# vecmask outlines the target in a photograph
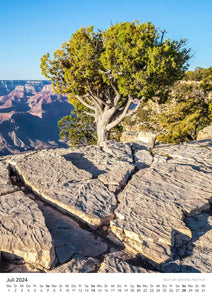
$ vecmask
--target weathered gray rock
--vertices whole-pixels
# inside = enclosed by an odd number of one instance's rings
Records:
[[[186,143],[186,145],[192,147],[192,148],[198,146],[196,147],[205,148],[209,150],[212,150],[212,139],[203,139],[205,140],[194,141],[190,143]]]
[[[0,160],[0,185],[1,189],[0,198],[1,202],[0,207],[0,232],[6,232],[10,239],[0,237],[0,245],[13,245],[0,248],[0,250],[22,256],[25,261],[39,269],[53,267],[53,272],[65,272],[69,273],[86,272],[125,272],[150,272],[142,267],[144,262],[135,260],[111,250],[111,241],[120,246],[125,246],[135,258],[139,252],[146,260],[146,265],[151,264],[161,272],[212,272],[211,250],[212,232],[211,216],[209,212],[212,201],[212,140],[207,140],[180,145],[157,145],[150,154],[149,147],[136,142],[131,146],[110,141],[102,144],[102,149],[95,146],[90,146],[77,149],[56,149],[37,151],[10,156]],[[6,161],[10,167],[10,171],[16,171],[27,185],[45,201],[39,201],[33,193],[25,196],[10,184]],[[30,270],[26,263],[15,266],[15,262],[11,261],[7,268],[12,272],[16,270]],[[108,225],[110,220],[110,227],[105,226],[93,232],[82,223],[87,223],[93,230],[104,224]],[[115,252],[106,254],[101,266],[99,259],[106,251]],[[71,215],[65,215],[58,210],[62,210]],[[12,180],[16,183],[16,177],[12,175]],[[55,260],[51,255],[55,250]],[[48,207],[50,202],[55,208]],[[14,208],[14,200],[18,206]],[[48,263],[43,261],[46,256]],[[29,247],[24,248],[25,242]],[[103,241],[104,236],[108,238]]]
[[[163,186],[161,180],[155,187],[155,179],[158,175],[157,172],[152,173],[153,170],[145,169],[135,174],[127,186],[119,196],[120,203],[115,211],[116,219],[111,221],[111,229],[124,243],[126,247],[131,248],[158,263],[162,263],[171,258],[171,249],[173,236],[175,231],[180,232],[185,240],[189,240],[191,237],[191,232],[185,225],[183,221],[183,215],[182,210],[175,205],[173,200],[173,189],[170,191],[171,186],[168,184]]]
[[[186,247],[186,252],[184,258],[180,258],[179,254],[181,250],[183,245],[175,243],[175,252],[178,253],[178,258],[170,262],[162,267],[163,272],[170,272],[197,273],[201,272],[202,273],[212,273],[212,218],[211,213],[204,212],[191,217],[187,218],[186,222],[192,232],[192,239],[183,246]]]
[[[0,197],[0,251],[8,252],[23,257],[26,262],[27,262],[36,264],[48,269],[50,268],[55,258],[54,249],[51,236],[46,226],[44,217],[36,204],[21,192],[17,191]]]
[[[156,149],[161,155],[155,156],[150,168],[144,169],[134,175],[124,190],[119,196],[120,203],[115,211],[116,219],[111,221],[111,226],[112,230],[126,246],[132,248],[158,263],[162,263],[171,259],[171,248],[173,244],[175,236],[185,241],[191,239],[191,233],[189,229],[183,221],[185,215],[193,215],[210,208],[211,197],[212,193],[212,174],[209,169],[211,151],[207,149],[195,147],[197,156],[195,156],[195,150],[190,146],[173,146],[169,147],[164,151],[164,147],[159,147],[160,150]],[[208,159],[205,166],[204,163],[207,156]]]
[[[212,230],[210,230],[203,235],[197,240],[193,243],[193,248],[192,255],[188,256],[181,261],[181,272],[192,272],[211,273],[212,271]]]
[[[187,256],[181,260],[181,272],[193,272],[212,273],[212,215],[210,210],[209,213],[205,212],[196,215],[187,219],[186,221],[192,232],[192,238],[191,242],[187,246],[188,250]]]
[[[117,259],[119,258],[107,256],[104,260],[99,270],[98,269],[98,273],[149,273],[146,269],[139,267],[137,267],[127,263],[127,262]]]
[[[198,171],[189,166],[183,165],[167,165],[167,167],[157,171],[151,168],[143,172],[141,182],[150,187],[148,191],[162,201],[166,200],[173,204],[182,209],[183,213],[187,215],[191,215],[202,211],[210,208],[211,194],[211,174],[205,174],[204,172]]]
[[[59,264],[63,264],[71,260],[73,256],[77,254],[86,257],[96,257],[100,255],[105,252],[108,248],[107,244],[103,242],[91,232],[81,228],[76,222],[69,217],[57,211],[53,208],[46,205],[41,201],[37,202],[39,203],[39,207],[42,211],[45,218],[46,225],[48,228],[51,234],[54,245],[57,258]]]
[[[130,144],[122,144],[115,141],[107,141],[102,145],[103,151],[109,154],[113,157],[120,161],[126,161],[130,163],[132,163],[133,159],[132,157],[132,153],[131,149]]]
[[[102,262],[98,271],[98,273],[152,273],[152,271],[149,271],[144,268],[135,266],[130,263],[127,262],[127,254],[122,251],[117,252],[105,255],[103,262]]]
[[[4,162],[0,161],[0,196],[6,194],[11,193],[18,190],[18,188],[13,186],[10,182],[9,177],[9,173],[7,168],[7,164]]]
[[[122,187],[124,187],[131,175],[134,170],[134,168],[132,165],[121,162],[117,162],[117,166],[115,166],[109,171],[100,175],[99,175],[98,179],[106,185],[110,191],[115,192],[119,192]]]
[[[138,169],[142,169],[148,167],[150,167],[153,161],[153,156],[151,154],[149,149],[145,146],[141,144],[137,143],[133,143],[132,150],[133,148],[134,154],[134,159],[135,165],[137,168]]]
[[[90,146],[85,148],[73,149],[57,149],[65,159],[72,162],[77,168],[85,170],[91,174],[93,178],[97,178],[106,185],[110,191],[115,192],[119,191],[126,183],[134,169],[132,154],[131,149],[129,145],[125,145],[115,142],[111,141],[103,144],[103,151],[98,147],[94,146]]]
[[[172,160],[173,158],[174,162],[172,163],[184,164],[188,164],[192,166],[197,168],[198,167],[206,171],[210,171],[211,173],[212,167],[212,140],[205,140],[203,141],[197,141],[190,143],[186,143],[182,145],[160,145],[155,147],[154,151],[161,156],[162,156],[168,160]]]
[[[81,255],[75,255],[70,262],[67,263],[56,268],[49,273],[87,273],[94,272],[100,260],[89,257],[88,258]]]
[[[212,139],[212,125],[210,125],[204,128],[200,131],[199,131],[197,136],[197,140],[210,139]]]
[[[20,156],[9,159],[8,163],[15,168],[26,184],[30,186],[34,191],[46,200],[74,215],[85,222],[90,226],[94,228],[110,220],[113,216],[113,211],[116,205],[116,198],[99,179],[92,179],[92,174],[74,165],[68,155],[68,153],[64,154],[64,152],[55,150],[43,150],[26,157],[23,161]]]

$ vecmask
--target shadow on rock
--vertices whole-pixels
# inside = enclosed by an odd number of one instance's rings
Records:
[[[185,235],[176,231],[173,231],[173,239],[174,241],[172,249],[173,258],[172,261],[167,263],[162,266],[162,271],[170,273],[204,273],[211,272],[210,265],[210,260],[212,259],[211,250],[211,238],[210,231],[212,228],[212,210],[210,210],[194,215],[196,216],[187,217],[185,221],[186,224],[192,232],[192,237],[189,241]]]
[[[93,177],[94,178],[98,178],[99,175],[102,174],[106,173],[106,171],[98,169],[93,163],[86,158],[85,158],[83,153],[69,153],[62,156],[68,161],[71,161],[73,165],[75,165],[77,168],[82,169],[90,173]]]

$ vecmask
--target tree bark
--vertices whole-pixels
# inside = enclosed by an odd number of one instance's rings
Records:
[[[97,146],[102,146],[102,145],[105,141],[109,140],[109,132],[104,129],[106,128],[100,127],[99,129],[98,127],[97,134],[98,137]]]
[[[113,128],[123,121],[124,118],[129,114],[133,114],[137,110],[140,105],[141,101],[135,108],[128,113],[130,108],[131,103],[133,103],[133,98],[130,94],[122,107],[118,107],[118,103],[121,99],[121,95],[118,92],[115,85],[113,84],[113,88],[115,93],[116,93],[115,97],[108,102],[99,98],[91,93],[91,98],[86,97],[87,103],[82,96],[76,96],[79,101],[89,109],[94,112],[94,114],[89,112],[88,111],[88,115],[93,115],[95,119],[97,134],[98,139],[96,145],[101,146],[103,142],[109,140],[110,132]],[[110,106],[109,104],[110,101]]]
[[[97,133],[97,138],[98,136],[97,145],[100,146],[101,146],[103,142],[109,140],[109,136],[110,132],[106,128],[108,124],[108,118],[104,112],[103,113],[99,113],[97,117],[96,115],[95,121],[96,119]]]

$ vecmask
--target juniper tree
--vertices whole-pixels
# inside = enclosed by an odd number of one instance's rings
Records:
[[[175,41],[168,39],[164,40],[164,32],[161,33],[152,23],[125,22],[116,24],[103,31],[95,32],[93,26],[81,28],[72,35],[71,39],[63,44],[61,49],[56,50],[52,59],[48,53],[41,58],[41,64],[42,74],[52,81],[54,90],[59,93],[64,93],[68,94],[71,102],[76,108],[80,104],[84,106],[86,114],[94,118],[98,140],[98,145],[109,139],[110,131],[121,123],[125,117],[133,114],[144,101],[154,96],[157,91],[165,89],[177,80],[181,78],[184,72],[188,68],[187,62],[189,58],[189,50],[185,48],[185,40]]]

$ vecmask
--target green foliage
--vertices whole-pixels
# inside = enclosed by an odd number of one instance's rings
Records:
[[[157,90],[168,86],[174,83],[177,79],[181,78],[187,67],[186,62],[189,58],[189,50],[184,49],[185,40],[175,41],[170,41],[168,38],[166,41],[162,41],[160,36],[154,25],[149,22],[145,24],[131,23],[126,22],[117,24],[109,28],[103,35],[105,50],[101,56],[101,60],[105,69],[110,70],[112,77],[116,79],[120,93],[126,96],[130,94],[138,98],[144,96],[148,98],[154,95]],[[110,82],[105,77],[106,82]]]
[[[68,93],[73,96],[78,95],[83,95],[87,92],[89,88],[97,90],[102,85],[102,80],[98,73],[101,68],[99,60],[103,45],[100,33],[94,33],[93,26],[86,28],[82,28],[75,33],[70,40],[62,45],[62,48],[55,51],[53,59],[51,61],[49,53],[48,53],[41,58],[41,69],[43,74],[53,82],[53,86],[56,92]]]
[[[167,103],[160,105],[153,105],[152,101],[149,101],[146,106],[141,107],[138,111],[133,124],[143,122],[145,123],[140,129],[160,131],[163,127],[164,131],[158,137],[158,141],[169,143],[179,143],[181,142],[195,140],[199,131],[210,124],[212,121],[212,99],[210,99],[208,90],[202,86],[202,81],[196,82],[197,81],[178,81],[171,89],[168,98]],[[189,77],[196,78],[196,74],[192,77],[191,72]]]
[[[159,136],[158,140],[161,141],[171,143],[178,143],[186,141],[191,141],[196,139],[198,131],[210,124],[211,121],[209,117],[209,108],[207,104],[204,99],[195,99],[191,98],[186,101],[183,101],[176,104],[172,112],[164,113],[162,114],[160,122],[162,126],[166,127],[166,134]]]
[[[195,71],[189,71],[185,73],[184,79],[187,80],[202,81],[201,84],[202,87],[207,90],[212,90],[212,67],[210,67],[206,69],[198,67],[198,68],[195,69]]]
[[[189,50],[183,48],[185,44],[186,40],[174,41],[161,41],[159,33],[151,22],[139,24],[135,22],[127,22],[123,23],[118,23],[103,32],[94,33],[93,26],[82,28],[75,33],[70,40],[62,45],[62,49],[55,50],[54,57],[51,61],[49,52],[41,58],[41,64],[42,74],[52,80],[55,91],[77,95],[84,95],[91,89],[93,92],[102,91],[113,82],[116,82],[119,91],[124,97],[130,94],[139,97],[145,95],[149,96],[156,92],[161,85],[166,86],[174,83],[177,79],[181,78],[188,65],[186,63],[189,58]]]
[[[69,146],[73,147],[81,145],[92,144],[96,144],[97,137],[96,134],[94,119],[86,114],[86,112],[83,107],[78,107],[73,110],[69,116],[64,117],[58,122],[58,126],[60,130],[60,138],[68,141]]]
[[[41,66],[42,74],[52,81],[54,90],[59,93],[67,93],[70,97],[70,101],[76,107],[75,114],[79,114],[78,107],[79,101],[84,107],[84,111],[93,112],[93,116],[98,134],[101,132],[100,127],[105,131],[105,137],[109,136],[109,132],[121,122],[125,117],[134,98],[142,98],[142,101],[146,101],[154,96],[155,94],[159,95],[160,103],[167,101],[167,90],[169,86],[182,77],[188,66],[187,62],[190,56],[190,50],[185,48],[185,40],[176,41],[164,40],[159,31],[149,22],[140,24],[137,22],[125,22],[113,25],[106,30],[95,32],[93,26],[81,28],[72,35],[71,39],[63,44],[61,49],[56,50],[51,60],[49,52],[41,58]],[[63,133],[71,139],[73,139],[73,128],[78,129],[78,126],[73,126],[74,121],[81,124],[82,118],[71,115],[59,123],[62,129]],[[88,120],[84,117],[85,125],[87,129]],[[70,129],[72,134],[68,135]]]

